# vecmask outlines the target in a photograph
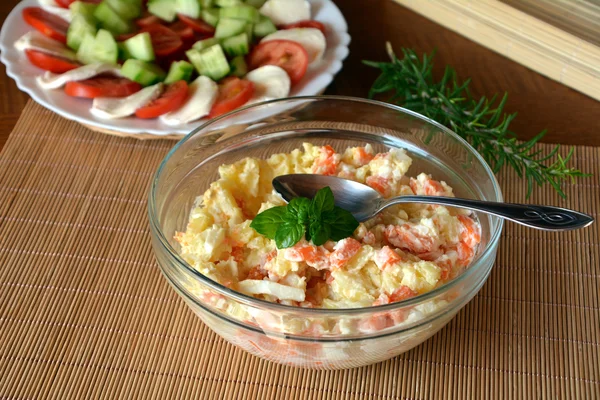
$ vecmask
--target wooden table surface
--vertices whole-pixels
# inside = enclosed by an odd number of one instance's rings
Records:
[[[439,75],[446,64],[452,65],[463,79],[472,78],[472,91],[476,96],[507,92],[510,96],[505,110],[520,113],[511,126],[521,139],[531,138],[543,129],[549,129],[544,141],[554,143],[600,145],[600,103],[582,94],[551,80],[450,31],[389,0],[368,0],[369,6],[365,7],[365,0],[335,0],[347,19],[352,40],[349,57],[327,93],[365,97],[377,74],[376,70],[362,65],[361,60],[387,60],[384,45],[386,40],[391,41],[395,48],[410,47],[419,52],[429,52],[437,48],[435,72]],[[6,76],[3,64],[0,68],[0,89],[2,104],[0,108],[0,150],[6,141],[28,99],[27,95],[19,91],[13,81]],[[17,0],[1,0],[0,5],[0,22],[5,19]]]

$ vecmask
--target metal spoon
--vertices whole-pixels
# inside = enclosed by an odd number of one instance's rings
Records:
[[[536,229],[559,231],[579,229],[590,225],[594,220],[591,216],[575,211],[558,207],[483,201],[459,198],[411,195],[394,197],[389,199],[384,199],[377,191],[366,185],[350,180],[336,177],[311,174],[294,174],[279,176],[273,180],[273,187],[288,202],[295,197],[313,198],[318,190],[324,187],[330,187],[334,195],[336,205],[352,213],[359,222],[372,218],[384,209],[395,204],[410,203],[436,204],[469,209],[491,214]]]

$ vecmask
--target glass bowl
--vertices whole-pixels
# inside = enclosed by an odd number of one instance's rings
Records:
[[[174,233],[186,230],[189,214],[196,200],[218,176],[218,167],[249,156],[263,158],[275,153],[288,152],[308,141],[318,146],[328,144],[340,151],[349,146],[370,144],[379,152],[393,147],[406,149],[413,161],[408,175],[415,176],[421,172],[432,174],[434,179],[446,181],[454,190],[456,196],[502,202],[502,195],[493,173],[481,157],[468,143],[441,125],[409,110],[379,102],[347,97],[318,96],[281,99],[248,106],[211,121],[188,135],[171,150],[157,170],[149,195],[149,216],[153,246],[158,263],[166,279],[204,323],[226,340],[262,358],[284,364],[307,368],[334,369],[358,367],[391,358],[420,344],[437,332],[477,293],[488,277],[495,258],[503,223],[501,219],[483,214],[478,215],[482,228],[482,240],[472,264],[453,280],[429,292],[401,302],[371,307],[350,309],[309,309],[267,302],[233,291],[199,273],[180,257]]]

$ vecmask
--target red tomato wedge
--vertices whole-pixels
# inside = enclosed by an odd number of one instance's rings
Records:
[[[146,14],[146,15],[136,20],[135,23],[138,27],[144,27],[157,24],[161,25],[161,19],[155,16],[150,14]]]
[[[29,49],[26,49],[25,53],[30,62],[37,67],[45,70],[50,72],[59,74],[78,68],[81,64],[67,59],[42,52]]]
[[[201,20],[192,18],[182,14],[178,14],[179,20],[187,25],[194,31],[201,34],[207,35],[211,35],[215,33],[215,28],[205,22]]]
[[[126,78],[122,78],[103,76],[99,76],[91,79],[75,82],[68,82],[65,87],[65,93],[70,96],[87,98],[108,97],[125,97],[135,93],[142,89],[141,85]]]
[[[172,30],[165,26],[157,24],[142,27],[141,32],[146,32],[150,33],[152,43],[155,54],[158,57],[167,56],[176,52],[184,45],[179,35]]]
[[[231,111],[240,107],[249,101],[254,93],[254,85],[252,82],[235,77],[230,77],[223,80],[219,88],[219,94],[209,114],[209,118],[213,118]]]
[[[55,0],[58,5],[63,8],[69,8],[70,4],[71,4],[77,0]],[[103,1],[101,0],[79,0],[87,3],[91,3],[98,4]]]
[[[188,84],[182,80],[169,85],[161,96],[144,107],[137,110],[135,114],[138,118],[147,119],[157,118],[157,117],[178,109],[184,104],[188,96]]]
[[[282,29],[305,28],[314,28],[319,29],[325,36],[326,34],[326,29],[325,25],[320,22],[313,20],[304,20],[299,22],[283,25],[278,26],[278,29]]]
[[[192,40],[195,41],[195,36],[194,31],[190,26],[186,24],[181,21],[177,21],[168,26],[173,31],[178,34],[183,41],[188,41]]]
[[[249,57],[249,67],[253,69],[266,65],[275,65],[280,67],[286,71],[290,78],[292,85],[296,83],[302,79],[306,73],[309,61],[307,52],[301,45],[295,42],[286,40],[273,40],[261,43],[253,49]]]
[[[69,23],[61,18],[46,11],[39,7],[28,7],[23,10],[23,17],[26,22],[27,23],[46,36],[66,44],[66,39]]]

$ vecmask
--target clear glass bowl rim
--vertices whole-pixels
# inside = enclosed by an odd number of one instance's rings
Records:
[[[155,200],[158,181],[167,163],[180,147],[197,133],[209,127],[217,122],[239,113],[270,104],[306,100],[318,100],[322,101],[333,100],[346,101],[384,107],[410,116],[432,125],[460,142],[483,166],[493,184],[495,196],[499,202],[503,201],[503,196],[495,175],[485,160],[468,142],[448,128],[425,116],[405,108],[380,101],[347,96],[319,95],[321,96],[308,96],[288,97],[256,103],[238,109],[206,122],[180,140],[167,154],[159,166],[154,176],[148,196],[148,216],[151,230],[172,261],[179,267],[191,272],[195,279],[219,293],[249,306],[256,308],[268,309],[281,312],[299,312],[311,314],[315,317],[333,315],[356,315],[377,313],[420,304],[448,291],[476,272],[482,265],[480,261],[496,248],[500,238],[504,222],[502,218],[492,217],[499,220],[486,247],[463,273],[456,278],[431,291],[400,302],[368,307],[336,309],[312,308],[305,308],[274,303],[243,294],[233,290],[214,281],[198,272],[183,259],[171,245],[163,233],[157,217]],[[206,306],[193,297],[188,298],[202,308]],[[236,140],[237,135],[227,139],[223,143]],[[489,275],[485,274],[483,279]],[[170,280],[169,276],[165,277]]]

